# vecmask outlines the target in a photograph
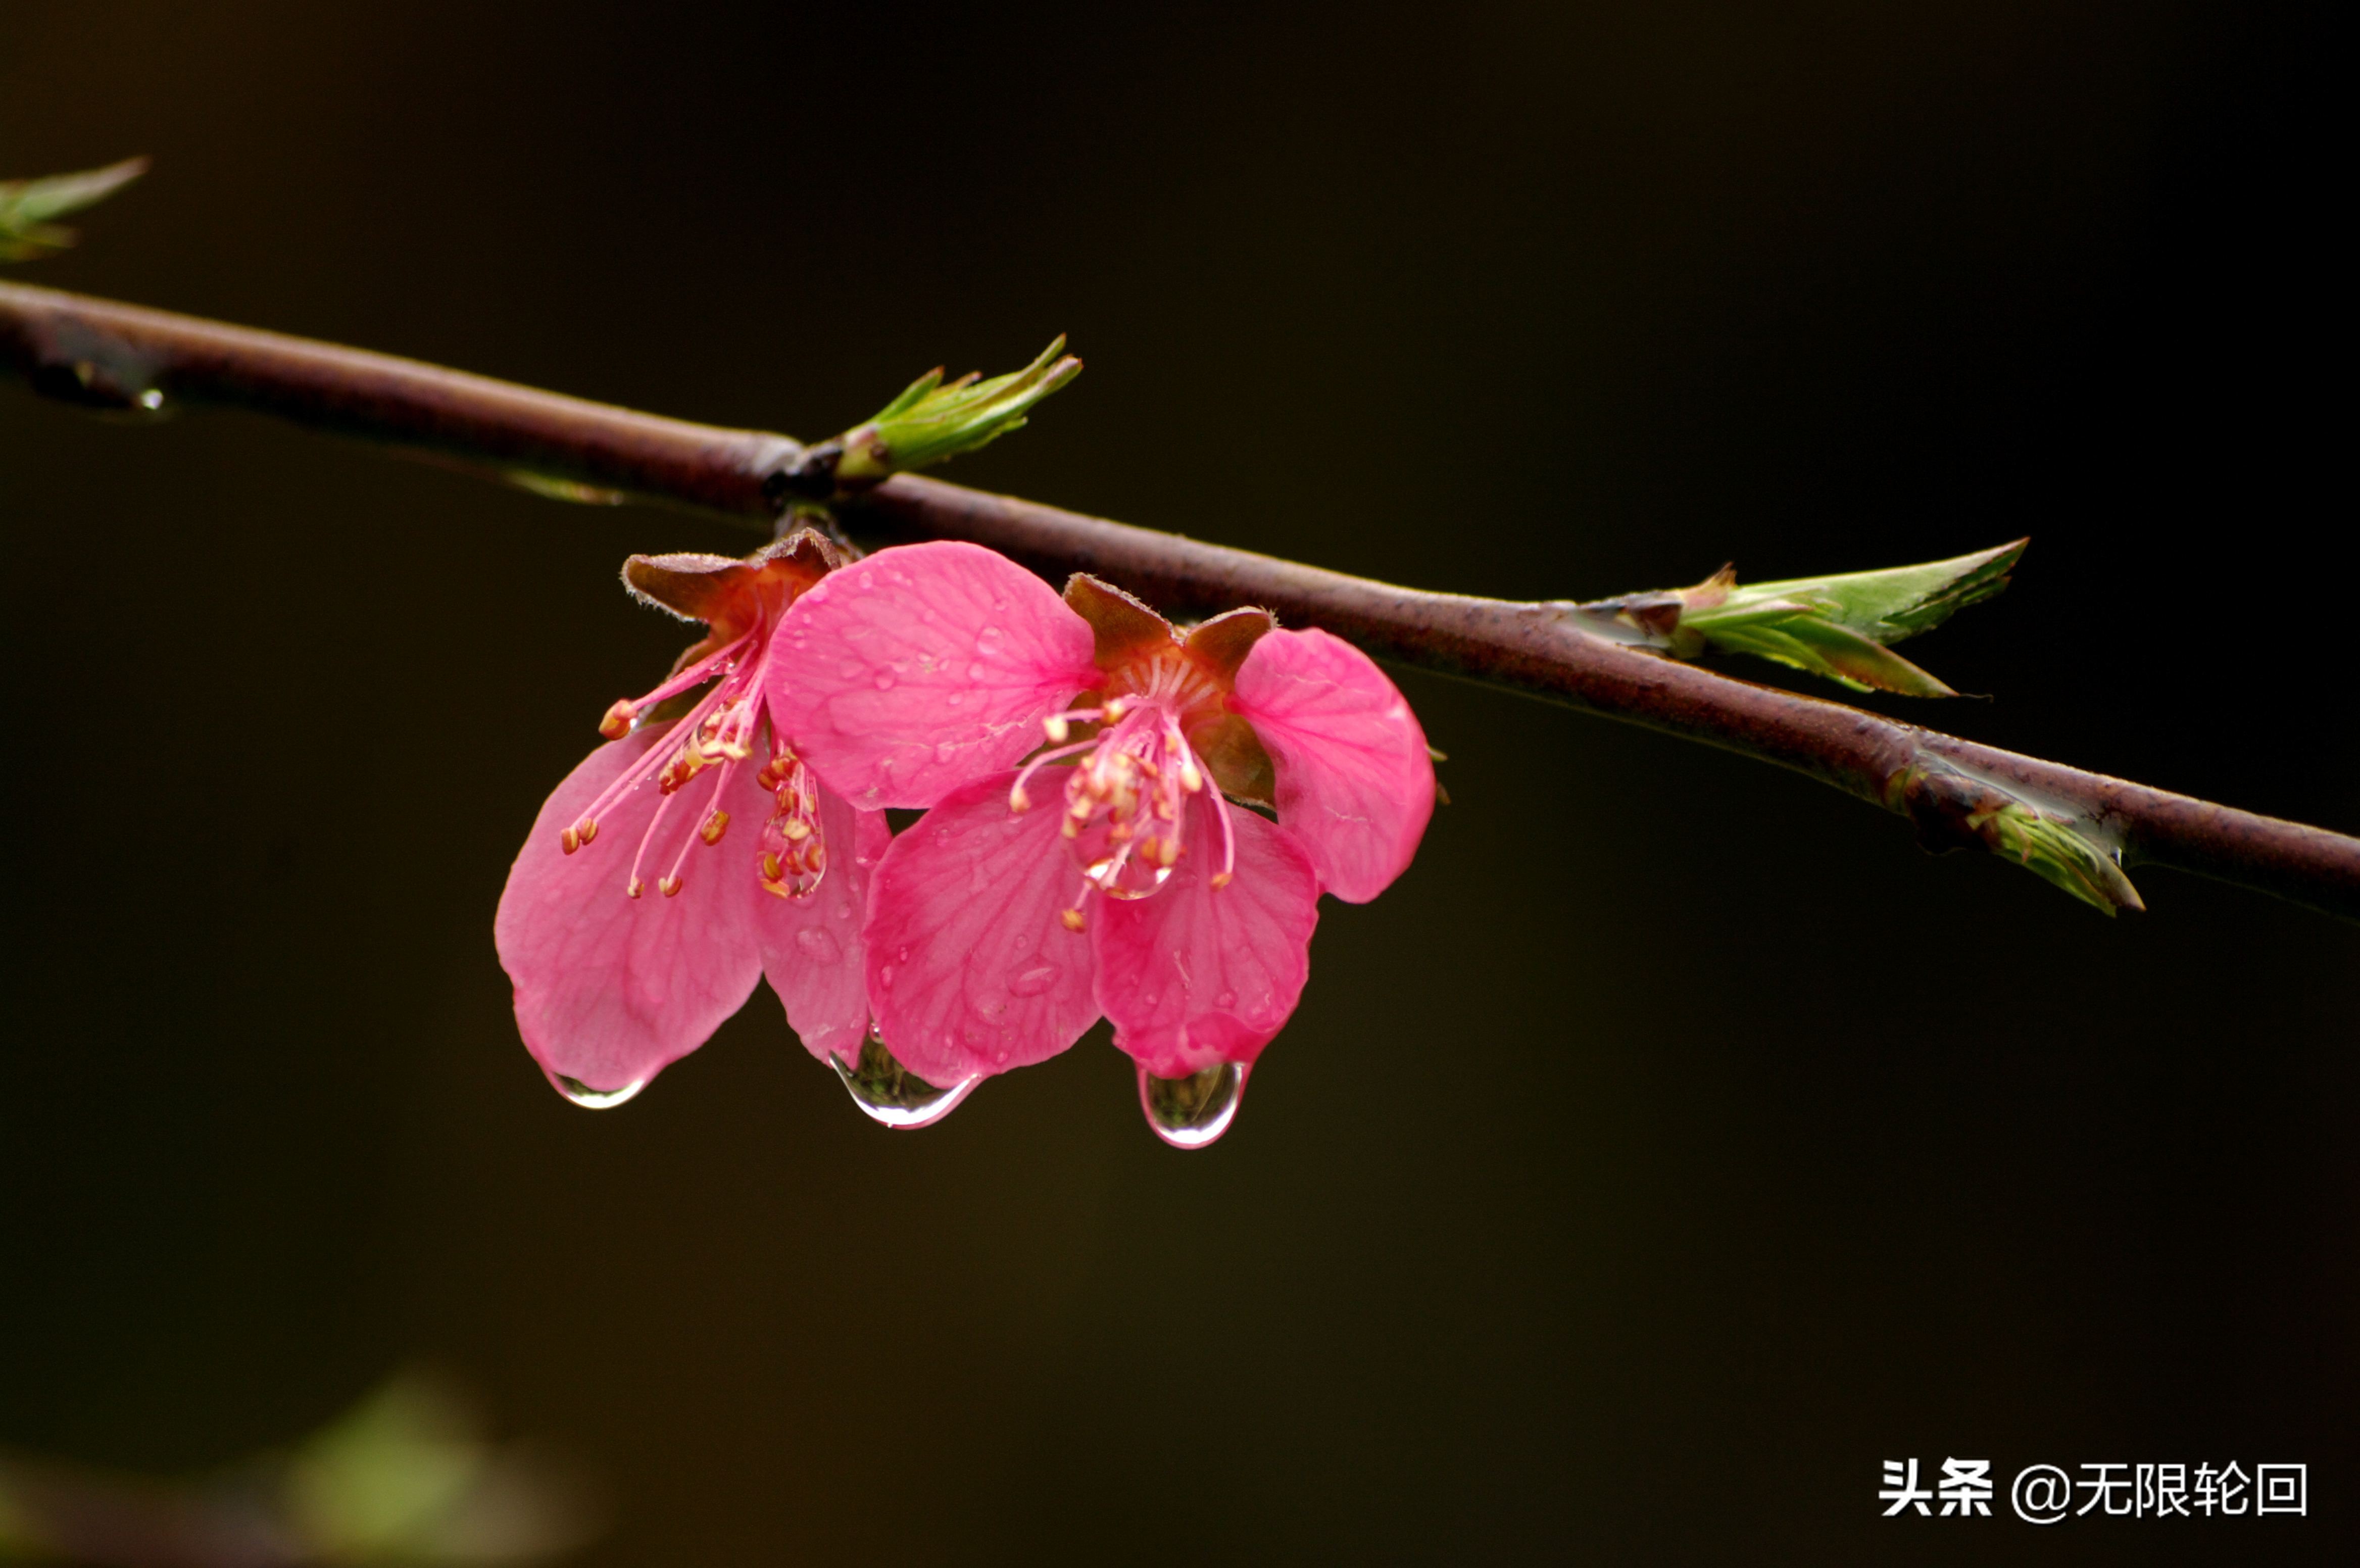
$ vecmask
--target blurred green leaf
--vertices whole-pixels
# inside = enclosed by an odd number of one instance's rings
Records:
[[[289,1479],[290,1511],[302,1535],[335,1561],[366,1561],[418,1541],[464,1497],[484,1464],[486,1448],[458,1397],[442,1386],[414,1375],[394,1380],[304,1443],[294,1458]]]
[[[23,181],[0,181],[0,263],[37,259],[74,245],[76,231],[49,221],[101,202],[147,171],[148,159],[136,157],[101,169]]]
[[[603,1520],[572,1470],[521,1444],[492,1442],[463,1393],[445,1380],[413,1372],[399,1375],[291,1452],[259,1455],[209,1479],[173,1483],[60,1463],[0,1455],[0,1559],[120,1568],[200,1562],[225,1568],[287,1568],[295,1563],[392,1568],[547,1563],[597,1535]]]

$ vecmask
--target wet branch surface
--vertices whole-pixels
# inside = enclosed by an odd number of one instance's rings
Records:
[[[1988,747],[1843,705],[1748,683],[1620,643],[1581,627],[1569,603],[1502,601],[1402,587],[909,475],[838,499],[838,510],[861,531],[891,539],[961,539],[989,546],[1046,573],[1095,572],[1176,615],[1260,604],[1291,625],[1323,627],[1382,658],[1534,695],[1790,767],[1912,819],[1928,848],[1998,847],[1994,814],[2011,803],[2067,818],[2128,865],[2159,865],[2245,885],[2348,918],[2360,919],[2360,840]],[[766,528],[778,514],[805,447],[786,436],[666,419],[394,357],[43,289],[0,283],[0,355],[43,393],[93,408],[125,410],[185,402],[236,406],[345,434],[394,444],[546,488],[569,486],[694,508]]]

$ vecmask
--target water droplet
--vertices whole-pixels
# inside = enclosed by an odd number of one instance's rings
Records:
[[[1019,973],[1009,981],[1009,992],[1019,998],[1039,996],[1052,987],[1059,976],[1056,967],[1044,965]]]
[[[1008,998],[995,992],[978,997],[972,1003],[974,1011],[986,1020],[996,1023],[1004,1015],[1008,1005]]]
[[[1224,1061],[1184,1078],[1166,1079],[1154,1076],[1142,1064],[1137,1070],[1142,1107],[1152,1130],[1165,1143],[1182,1149],[1202,1148],[1221,1137],[1235,1119],[1251,1068]]]
[[[595,1090],[579,1080],[561,1074],[548,1073],[547,1077],[561,1094],[574,1104],[594,1110],[610,1109],[620,1105],[635,1097],[646,1086],[647,1079],[635,1080],[619,1089],[609,1091]]]
[[[969,663],[967,672],[967,678],[972,681],[981,682],[989,675],[988,667],[979,662]]]
[[[796,944],[807,958],[816,964],[826,965],[838,961],[842,955],[840,947],[833,935],[824,927],[806,927],[796,934]]]
[[[874,1032],[862,1044],[858,1067],[847,1068],[833,1054],[828,1059],[858,1106],[873,1120],[888,1127],[907,1130],[931,1125],[955,1110],[980,1081],[980,1075],[973,1075],[948,1088],[938,1088],[916,1077],[899,1062]]]
[[[964,706],[966,699],[966,693],[955,689],[946,694],[945,701],[948,706],[956,707]]]
[[[873,683],[877,690],[883,691],[890,689],[895,684],[895,675],[890,670],[879,670],[875,675]]]

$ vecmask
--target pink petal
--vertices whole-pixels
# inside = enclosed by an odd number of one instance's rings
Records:
[[[858,811],[823,784],[819,791],[819,821],[830,861],[818,888],[803,899],[784,899],[760,890],[752,861],[759,817],[745,820],[746,836],[730,870],[742,871],[757,902],[756,919],[764,973],[782,1003],[789,1022],[810,1054],[825,1061],[832,1054],[854,1066],[870,1023],[861,934],[870,882],[891,838],[882,813]]]
[[[1043,742],[1042,719],[1098,682],[1092,631],[1045,583],[993,552],[965,543],[937,542],[884,551],[827,576],[795,602],[772,641],[769,679],[774,720],[820,775],[863,809],[930,806],[973,779],[1005,769]]]
[[[1099,900],[1090,910],[1098,966],[1097,1000],[1116,1027],[1115,1043],[1158,1077],[1180,1077],[1223,1060],[1251,1063],[1292,1014],[1307,977],[1307,946],[1316,923],[1319,883],[1309,855],[1288,831],[1241,807],[1229,810],[1237,845],[1234,881],[1218,889],[1208,883],[1221,864],[1219,831],[1210,803],[1200,795],[1189,806],[1187,850],[1161,892],[1134,901]]]
[[[1003,773],[957,790],[894,840],[877,870],[865,934],[869,992],[882,1039],[903,1064],[929,1082],[946,1087],[973,1073],[996,1073],[1035,1063],[1067,1049],[1097,1019],[1089,942],[1060,921],[1084,885],[1059,837],[1061,812],[1050,806],[1013,814],[1007,802],[1014,773]]]
[[[1430,817],[1435,795],[1434,774],[1423,731],[1400,692],[1364,653],[1323,630],[1272,631],[1258,642],[1240,671],[1229,707],[1250,722],[1276,767],[1275,800],[1281,823],[1307,848],[1326,889],[1349,903],[1373,899],[1409,864]]]
[[[496,949],[514,984],[516,1014],[526,1047],[545,1069],[604,1092],[641,1085],[667,1064],[698,1047],[745,1002],[762,973],[748,888],[763,896],[739,859],[699,845],[690,853],[679,894],[665,899],[654,885],[708,808],[713,784],[697,780],[676,799],[641,870],[647,889],[636,901],[624,894],[630,865],[660,798],[651,780],[602,817],[595,841],[566,856],[559,835],[608,784],[638,762],[658,736],[644,731],[602,746],[577,766],[545,803],[511,871],[495,921]],[[767,805],[747,769],[739,769],[724,806],[741,823]]]

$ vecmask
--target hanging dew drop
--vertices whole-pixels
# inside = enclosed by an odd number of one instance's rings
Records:
[[[1164,1143],[1182,1149],[1199,1149],[1221,1138],[1235,1119],[1251,1068],[1225,1061],[1182,1078],[1165,1079],[1153,1075],[1142,1065],[1137,1069],[1141,1103],[1150,1127]]]
[[[574,1104],[587,1109],[599,1110],[615,1108],[634,1098],[646,1085],[647,1080],[635,1080],[618,1089],[608,1091],[595,1090],[577,1080],[561,1074],[547,1073],[550,1081],[564,1098]]]
[[[880,1124],[902,1131],[932,1125],[957,1108],[981,1080],[975,1074],[948,1088],[938,1088],[912,1074],[893,1056],[873,1030],[862,1044],[858,1066],[849,1068],[833,1054],[828,1059],[861,1112]]]

